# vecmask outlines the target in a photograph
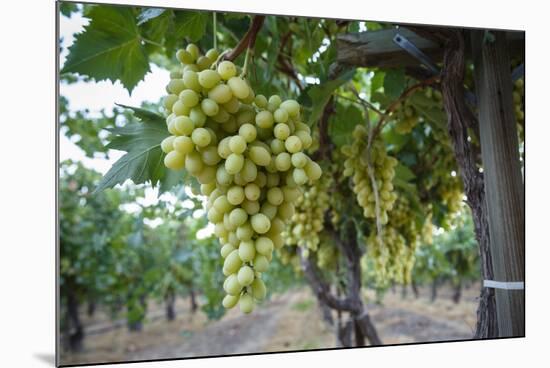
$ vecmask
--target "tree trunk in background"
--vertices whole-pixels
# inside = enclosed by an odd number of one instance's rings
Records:
[[[190,290],[190,294],[191,312],[194,313],[195,313],[198,307],[196,300],[196,296],[195,293],[194,288],[191,287]]]
[[[166,319],[169,321],[173,321],[176,317],[175,306],[174,308],[175,300],[175,295],[173,291],[169,291],[166,296],[165,299],[166,315]]]
[[[481,279],[493,279],[493,270],[489,246],[490,242],[484,184],[484,174],[478,171],[479,153],[469,139],[468,129],[473,132],[479,132],[479,125],[477,119],[467,105],[464,96],[465,53],[464,38],[461,30],[450,30],[446,32],[445,49],[442,72],[441,85],[444,105],[448,118],[448,130],[455,153],[455,157],[462,179],[465,193],[467,197],[466,201],[472,212],[476,238],[478,242],[480,251]],[[497,314],[494,290],[482,287],[477,314],[477,320],[475,338],[483,338],[498,337]]]
[[[339,327],[338,332],[338,340],[341,346],[346,347],[351,347],[353,346],[352,341],[352,333],[354,325],[353,321],[350,318],[344,325]]]
[[[321,311],[324,320],[329,326],[333,326],[334,325],[334,321],[330,307],[320,299],[317,299],[319,308]]]
[[[457,304],[460,302],[462,291],[462,281],[459,279],[457,283],[454,287],[453,300],[454,303]]]
[[[401,299],[406,299],[407,295],[407,285],[402,285],[401,292]]]
[[[139,298],[140,305],[142,306],[143,310],[143,318],[138,321],[130,322],[128,323],[128,327],[129,331],[135,332],[139,332],[142,331],[143,327],[143,320],[145,319],[146,313],[146,309],[147,305],[146,300],[146,296],[142,294]]]
[[[370,345],[381,345],[382,343],[374,326],[371,322],[366,308],[362,300],[361,289],[361,268],[360,261],[362,253],[357,241],[354,224],[349,225],[345,231],[344,235],[340,239],[340,233],[336,232],[331,223],[327,223],[325,227],[332,237],[336,245],[343,255],[346,262],[347,278],[346,290],[342,297],[336,296],[331,292],[330,287],[319,275],[315,264],[306,257],[298,246],[298,250],[301,260],[302,269],[306,278],[318,300],[320,300],[331,308],[340,311],[345,311],[350,313],[350,319],[343,328],[338,328],[338,338],[343,344],[348,343],[347,330],[356,331],[356,343],[363,345],[365,336],[369,341]]]
[[[411,283],[411,287],[413,291],[413,293],[416,299],[420,298],[419,297],[419,292],[416,282],[413,280]]]
[[[70,350],[76,352],[81,351],[83,348],[84,331],[80,320],[78,311],[79,307],[79,304],[77,299],[73,292],[69,291],[67,294],[67,311],[68,317],[67,319],[69,323],[68,332],[69,332],[68,341]]]
[[[88,301],[87,310],[87,315],[92,318],[95,313],[96,308],[96,304],[94,300],[93,299]]]
[[[438,279],[437,277],[433,279],[431,286],[431,295],[430,300],[432,303],[436,301],[437,295]]]

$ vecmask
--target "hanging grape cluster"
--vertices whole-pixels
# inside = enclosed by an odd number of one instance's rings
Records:
[[[329,179],[325,178],[324,180],[317,181],[314,185],[305,190],[302,196],[296,200],[295,212],[283,233],[285,244],[299,246],[305,249],[313,251],[317,251],[320,241],[319,234],[324,228],[323,223],[325,213],[329,207],[329,195],[327,191],[330,184]]]
[[[294,215],[294,205],[301,196],[301,185],[318,180],[322,173],[321,167],[303,152],[313,144],[310,129],[300,118],[300,105],[294,100],[282,101],[277,94],[268,98],[255,94],[245,77],[238,74],[238,68],[230,61],[219,61],[219,53],[213,49],[201,56],[197,45],[189,44],[186,48],[178,51],[176,56],[183,66],[181,71],[171,72],[171,79],[166,88],[168,93],[164,100],[164,106],[168,115],[166,121],[170,135],[160,145],[166,154],[164,162],[169,169],[178,170],[185,168],[201,185],[201,193],[209,197],[206,206],[208,220],[215,225],[215,234],[222,244],[221,255],[224,259],[223,272],[226,277],[223,287],[227,294],[223,300],[223,306],[230,309],[238,303],[242,312],[249,313],[254,309],[255,301],[265,298],[266,288],[260,275],[268,269],[273,249],[280,248],[284,243],[281,234],[285,227],[285,222]]]
[[[525,120],[524,109],[524,82],[523,78],[518,78],[514,83],[513,93],[514,109],[516,119],[518,128],[518,133],[521,140],[523,140],[524,135],[523,128],[525,123],[524,118]]]
[[[367,218],[376,218],[376,201],[375,192],[368,171],[369,160],[368,143],[368,133],[366,128],[361,125],[357,125],[353,132],[353,144],[342,147],[342,152],[347,158],[344,163],[345,168],[344,173],[345,176],[352,176],[353,182],[353,190],[357,197],[357,201],[363,209],[363,215]],[[377,138],[372,144],[370,148],[370,157],[373,167],[375,180],[379,198],[380,214],[380,222],[385,225],[388,221],[388,212],[392,209],[397,196],[395,193],[392,181],[395,174],[395,168],[397,161],[394,157],[388,156],[384,142]]]

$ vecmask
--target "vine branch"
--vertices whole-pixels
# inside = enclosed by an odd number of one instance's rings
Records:
[[[243,37],[235,47],[231,51],[224,55],[224,60],[234,61],[246,48],[253,48],[257,36],[262,26],[266,16],[256,15],[252,20],[249,28]]]

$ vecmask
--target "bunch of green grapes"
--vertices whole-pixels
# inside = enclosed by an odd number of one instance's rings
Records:
[[[334,270],[336,267],[338,261],[339,255],[338,249],[336,247],[330,239],[324,239],[321,243],[316,252],[316,259],[318,267],[324,270]]]
[[[290,265],[293,269],[296,274],[300,274],[302,272],[301,265],[301,261],[300,257],[298,253],[298,247],[290,247],[286,246],[278,249],[277,251],[280,259],[283,265]]]
[[[397,200],[392,211],[389,225],[397,229],[403,236],[409,246],[416,246],[419,240],[416,225],[416,215],[411,206],[410,202],[406,196],[400,195]]]
[[[524,113],[524,82],[523,78],[518,78],[514,83],[513,94],[514,108],[518,129],[518,134],[523,141],[523,134],[524,136],[523,129],[525,116]]]
[[[320,241],[319,234],[324,228],[323,222],[325,213],[329,207],[329,195],[326,190],[330,185],[330,178],[325,178],[327,179],[318,181],[313,185],[304,191],[303,195],[296,200],[295,205],[295,212],[283,233],[285,244],[290,245],[296,245],[311,251],[317,251]]]
[[[418,113],[413,105],[407,100],[399,103],[396,108],[392,114],[392,118],[396,121],[394,127],[396,132],[400,134],[406,134],[411,132],[421,119]]]
[[[421,234],[421,238],[423,243],[427,245],[432,245],[433,243],[433,233],[434,229],[432,219],[433,215],[432,214],[431,208],[430,208],[422,227]]]
[[[440,195],[442,199],[442,203],[447,206],[448,212],[453,213],[457,213],[462,209],[463,203],[463,195],[462,184],[458,178],[455,177],[450,180],[441,184],[438,189]]]
[[[347,158],[344,163],[344,176],[352,176],[353,180],[353,190],[355,193],[359,204],[363,209],[363,215],[367,218],[376,218],[376,200],[371,178],[368,172],[368,154],[367,150],[368,134],[366,128],[361,125],[357,125],[354,130],[353,135],[353,144],[342,147],[342,152]],[[395,173],[394,169],[398,162],[395,158],[388,155],[383,141],[377,138],[373,143],[370,149],[370,156],[374,171],[374,175],[379,197],[380,215],[380,222],[385,225],[388,221],[388,212],[392,209],[397,196],[395,193],[392,181],[394,177]]]
[[[301,187],[320,178],[322,170],[304,151],[312,145],[311,130],[300,118],[300,105],[294,100],[282,101],[277,94],[268,98],[255,94],[245,77],[237,74],[237,67],[230,61],[218,61],[218,51],[212,50],[201,56],[197,45],[189,44],[186,48],[178,51],[176,56],[182,65],[182,70],[171,73],[171,79],[166,88],[169,94],[164,100],[168,130],[171,134],[160,145],[165,154],[164,163],[169,169],[177,170],[184,169],[201,183],[201,193],[208,197],[206,208],[208,220],[215,225],[215,234],[222,245],[221,255],[224,259],[223,272],[226,277],[223,287],[227,294],[223,300],[224,307],[231,308],[238,303],[242,312],[249,313],[254,309],[255,302],[265,297],[266,289],[260,275],[268,269],[273,250],[285,244],[281,235],[286,221],[294,215],[294,204],[301,196]]]
[[[385,285],[389,280],[393,280],[399,283],[406,284],[410,282],[411,273],[415,262],[415,247],[408,246],[404,237],[394,226],[385,226],[379,236],[375,228],[366,240],[367,244],[367,257],[373,261],[373,270],[376,279],[376,283],[380,285]]]

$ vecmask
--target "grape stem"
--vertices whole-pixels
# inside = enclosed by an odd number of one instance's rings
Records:
[[[217,49],[217,13],[215,12],[213,12],[213,48],[216,49]]]
[[[253,19],[247,32],[235,47],[231,51],[224,55],[224,60],[232,61],[242,54],[245,49],[249,49],[254,47],[255,42],[257,35],[261,28],[266,16],[256,15]]]

